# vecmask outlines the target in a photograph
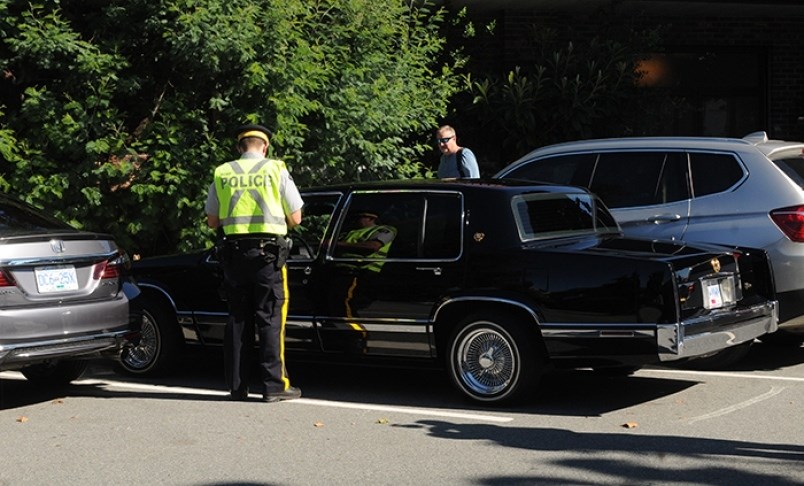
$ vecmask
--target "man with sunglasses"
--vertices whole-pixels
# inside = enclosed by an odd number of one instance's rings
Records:
[[[436,143],[442,154],[440,158],[438,173],[438,178],[480,178],[479,168],[474,153],[469,149],[458,146],[455,129],[448,125],[444,125],[439,128],[436,133]]]

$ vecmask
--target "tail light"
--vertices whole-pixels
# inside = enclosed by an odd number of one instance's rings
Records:
[[[130,266],[130,260],[128,256],[125,252],[121,251],[114,257],[108,260],[100,262],[96,264],[93,274],[94,280],[103,279],[119,278]]]
[[[795,242],[804,242],[804,206],[795,206],[791,207],[776,209],[770,212],[770,216],[772,220],[785,235],[786,237]]]
[[[15,286],[16,284],[13,278],[5,270],[1,269],[0,270],[0,287],[8,287]]]

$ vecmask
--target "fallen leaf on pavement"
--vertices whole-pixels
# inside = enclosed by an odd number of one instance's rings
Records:
[[[319,421],[314,423],[314,427],[319,428],[325,427],[324,426],[323,422]]]
[[[630,429],[636,428],[638,427],[638,423],[634,422],[628,422],[624,424],[623,423],[622,427]]]
[[[19,423],[24,423],[28,421],[29,420],[27,416],[19,416],[16,421]]]

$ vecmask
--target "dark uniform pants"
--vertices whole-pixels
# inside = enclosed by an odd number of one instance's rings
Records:
[[[277,270],[273,262],[266,262],[263,250],[256,248],[243,250],[232,249],[223,263],[225,286],[229,310],[229,314],[224,337],[224,352],[226,381],[230,390],[245,389],[249,382],[249,368],[251,364],[255,345],[255,325],[259,340],[258,358],[262,383],[262,394],[283,391],[290,386],[284,362],[284,343],[287,306],[286,267]]]

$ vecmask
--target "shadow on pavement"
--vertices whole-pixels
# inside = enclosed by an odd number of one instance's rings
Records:
[[[621,433],[578,432],[562,429],[500,426],[488,424],[462,424],[433,420],[421,420],[413,424],[399,426],[409,428],[422,428],[434,437],[451,440],[482,442],[509,448],[543,452],[588,451],[584,456],[558,454],[554,460],[534,468],[534,475],[527,477],[519,476],[515,477],[497,476],[479,479],[480,484],[560,484],[564,485],[593,484],[594,481],[578,482],[578,478],[606,477],[608,484],[685,484],[708,485],[754,485],[763,484],[786,485],[801,484],[799,480],[804,472],[804,446],[797,444],[776,444],[696,437],[644,435],[625,432]],[[754,464],[754,467],[733,467],[735,459],[744,465]],[[557,471],[568,471],[565,478],[555,476]],[[539,476],[539,470],[552,472],[550,476]],[[627,454],[629,458],[625,459],[617,453]],[[759,463],[767,467],[756,468]]]
[[[454,390],[444,369],[415,367],[361,366],[352,364],[312,362],[288,358],[288,368],[292,383],[302,389],[304,398],[360,403],[368,403],[431,408],[458,408],[470,410],[502,410],[563,416],[597,416],[678,393],[697,384],[695,379],[635,376],[625,377],[602,376],[589,370],[554,371],[545,375],[528,400],[517,406],[499,408],[470,402]],[[136,397],[152,399],[203,400],[226,400],[221,349],[188,351],[171,374],[155,377],[139,377],[115,372],[116,365],[107,361],[93,361],[81,381],[60,389],[44,389],[22,380],[0,379],[0,409],[15,408],[67,396]],[[736,372],[755,370],[776,370],[804,362],[804,347],[786,349],[757,342],[744,360],[730,369]],[[92,380],[124,382],[137,386],[108,389]],[[258,372],[255,365],[252,374],[252,394],[260,389],[257,383]],[[156,385],[163,388],[151,390],[145,389],[147,385]]]

